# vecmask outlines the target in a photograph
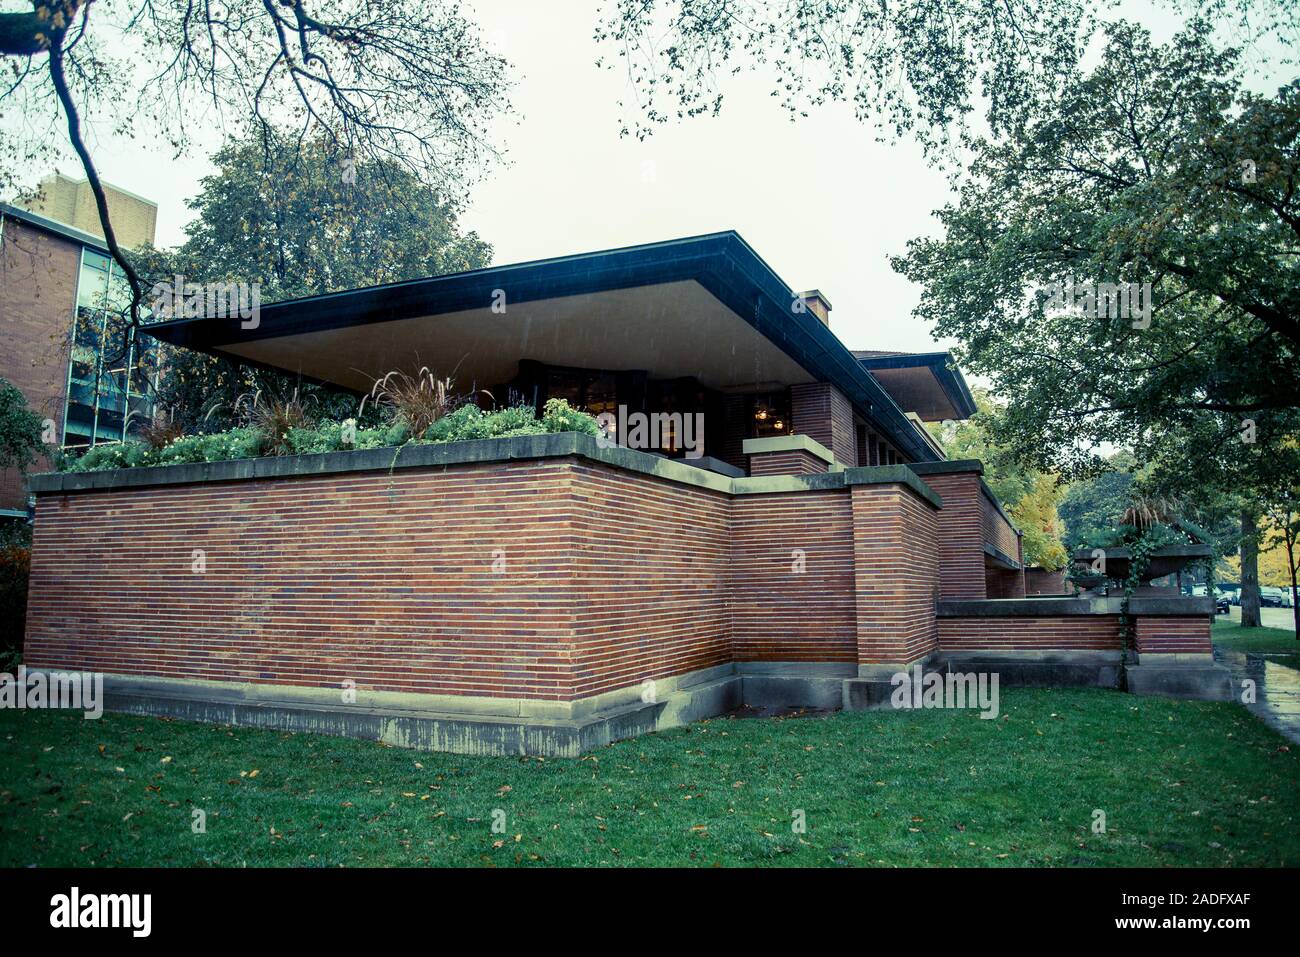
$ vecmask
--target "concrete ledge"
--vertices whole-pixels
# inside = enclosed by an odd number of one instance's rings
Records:
[[[1022,566],[1020,562],[1008,555],[1002,552],[992,545],[985,543],[983,547],[984,554],[1004,569],[1015,571],[1021,570]]]
[[[687,465],[724,475],[733,478],[743,478],[746,474],[744,470],[712,456],[701,456],[697,458],[685,458],[680,461]]]
[[[1232,701],[1235,696],[1231,673],[1227,668],[1217,665],[1169,664],[1144,664],[1129,667],[1126,671],[1128,690],[1137,695],[1152,695],[1183,699],[1214,701]]]
[[[906,467],[921,476],[939,474],[950,474],[964,472],[973,472],[982,476],[984,472],[984,466],[981,460],[975,459],[964,459],[962,460],[946,460],[942,461],[909,463]]]
[[[981,672],[999,674],[999,685],[1009,687],[1091,687],[1116,688],[1120,687],[1121,655],[1119,651],[1071,651],[1067,650],[991,651],[957,652],[942,652],[942,668],[948,672]]]
[[[931,488],[921,480],[909,466],[904,465],[854,467],[843,471],[844,483],[848,485],[898,484],[906,487],[937,509],[942,508],[942,498]]]
[[[839,708],[843,676],[854,671],[851,663],[749,662],[736,665],[730,663],[633,685],[573,701],[518,699],[357,691],[355,703],[344,703],[340,689],[110,675],[103,676],[105,710],[228,725],[353,737],[416,749],[478,755],[537,755],[571,757],[618,740],[730,712],[745,705],[763,708]]]
[[[478,755],[539,755],[575,757],[592,748],[654,730],[661,704],[639,703],[577,719],[517,718],[487,714],[479,715],[369,708],[341,704],[329,705],[287,701],[225,700],[159,690],[156,686],[145,690],[120,681],[105,682],[105,709],[133,714],[174,717],[193,721],[360,738],[412,749]]]
[[[1052,617],[1094,615],[1119,615],[1123,613],[1123,599],[1119,597],[1084,598],[1043,596],[1030,598],[971,600],[941,600],[936,603],[937,616],[943,618]],[[1129,614],[1133,616],[1164,617],[1207,617],[1213,613],[1214,600],[1207,598],[1162,598],[1132,598],[1129,604]]]
[[[834,455],[824,446],[809,436],[802,434],[793,434],[747,439],[743,441],[742,450],[745,455],[753,455],[778,452],[797,451],[805,452],[831,465],[835,463]]]
[[[879,665],[861,666],[859,676],[845,679],[841,682],[841,708],[846,711],[881,710],[893,710],[891,698],[896,688],[893,677],[900,672],[911,673],[917,665],[921,666],[923,674],[930,674],[942,670],[931,657],[908,665]]]

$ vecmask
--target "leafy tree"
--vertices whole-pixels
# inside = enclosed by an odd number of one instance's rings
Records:
[[[960,339],[959,356],[972,372],[991,377],[995,393],[1013,396],[998,436],[1041,466],[1083,471],[1101,464],[1094,449],[1107,442],[1142,450],[1144,460],[1160,452],[1217,455],[1243,480],[1295,427],[1300,394],[1300,302],[1294,252],[1300,237],[1300,196],[1293,195],[1300,164],[1294,141],[1300,129],[1300,81],[1282,89],[1274,99],[1240,91],[1235,53],[1215,51],[1200,24],[1158,48],[1139,26],[1113,26],[1100,64],[1009,138],[982,143],[959,202],[939,211],[945,236],[913,241],[894,267],[924,287],[918,314],[934,321],[936,333]],[[1070,285],[1151,283],[1150,314],[1081,315],[1075,310],[1053,310],[1045,290]],[[1242,183],[1244,157],[1254,162],[1255,183]]]
[[[1068,484],[1058,511],[1065,526],[1064,538],[1067,548],[1072,550],[1097,539],[1105,531],[1116,528],[1121,522],[1122,514],[1133,493],[1136,463],[1130,453],[1116,453],[1107,460],[1107,470]]]
[[[379,161],[358,164],[344,177],[331,144],[322,140],[303,146],[283,138],[274,139],[269,153],[259,137],[228,145],[213,157],[218,171],[202,181],[202,193],[188,204],[198,216],[187,228],[188,240],[174,251],[147,250],[137,258],[140,274],[166,282],[177,274],[189,282],[258,282],[263,302],[483,267],[491,262],[492,247],[472,232],[460,232],[453,207],[397,164]],[[312,386],[285,375],[259,370],[188,350],[167,348],[156,400],[188,432],[211,431],[233,425],[237,398],[257,391],[286,402],[297,389],[308,412],[338,419],[356,413],[357,397],[340,390]]]
[[[71,146],[89,180],[109,250],[126,275],[131,290],[130,319],[138,323],[145,288],[116,240],[100,178],[82,129],[83,112],[140,139],[152,139],[183,153],[197,130],[270,136],[277,130],[291,131],[297,143],[319,137],[356,162],[383,160],[400,166],[424,185],[458,189],[479,174],[484,161],[497,155],[486,133],[488,123],[507,108],[506,62],[490,53],[455,3],[441,0],[23,0],[28,9],[0,12],[0,54],[10,75],[0,90],[0,110],[21,120],[0,125],[0,190],[10,187],[8,171],[43,161]]]
[[[979,142],[959,200],[939,211],[944,236],[913,241],[894,267],[924,287],[918,314],[934,321],[936,333],[960,340],[957,353],[970,371],[990,377],[995,393],[1011,399],[996,427],[997,438],[1039,468],[1059,468],[1071,479],[1105,467],[1098,450],[1109,444],[1134,451],[1150,487],[1194,501],[1233,495],[1238,502],[1248,583],[1253,529],[1280,478],[1300,472],[1300,455],[1291,437],[1300,433],[1300,300],[1295,252],[1300,245],[1300,151],[1300,80],[1267,97],[1243,90],[1238,51],[1215,49],[1206,23],[1195,22],[1164,46],[1156,46],[1139,25],[1113,24],[1096,68],[1079,74],[1006,136]],[[1074,310],[1063,290],[1085,290]]]
[[[946,0],[940,4],[923,0],[748,0],[612,0],[595,35],[609,50],[601,62],[628,75],[633,118],[623,120],[624,132],[644,137],[664,122],[722,111],[725,78],[748,68],[771,76],[772,94],[794,120],[827,103],[850,101],[858,118],[887,133],[916,138],[933,158],[952,153],[943,147],[969,138],[977,105],[983,105],[983,124],[999,136],[1016,128],[1068,79],[1097,29],[1100,14],[1114,7],[1110,0]],[[1174,12],[1209,17],[1250,41],[1269,36],[1285,44],[1300,37],[1300,11],[1291,0],[1165,0]]]
[[[0,469],[23,469],[35,460],[41,448],[42,419],[29,408],[25,397],[19,389],[4,379],[0,377]]]
[[[1066,565],[1067,556],[1061,542],[1061,525],[1057,510],[1062,491],[1054,475],[1023,466],[1009,448],[995,439],[992,434],[994,424],[1005,408],[992,399],[985,390],[977,388],[972,391],[978,412],[968,419],[957,422],[931,425],[930,430],[940,441],[949,457],[955,459],[980,459],[985,467],[985,479],[996,498],[1005,505],[1009,514],[1022,531],[1025,562],[1056,571]]]

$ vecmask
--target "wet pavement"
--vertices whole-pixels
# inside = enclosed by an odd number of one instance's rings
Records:
[[[1244,652],[1223,649],[1215,646],[1214,658],[1231,670],[1239,699],[1243,692],[1242,682],[1248,679],[1255,682],[1255,702],[1244,705],[1267,724],[1295,743],[1300,743],[1300,654]]]

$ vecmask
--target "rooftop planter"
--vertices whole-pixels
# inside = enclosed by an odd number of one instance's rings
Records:
[[[1214,555],[1211,546],[1203,544],[1174,544],[1160,547],[1151,551],[1145,568],[1139,576],[1143,583],[1169,575],[1178,573],[1193,563],[1210,559]],[[1100,549],[1104,554],[1104,573],[1078,573],[1073,576],[1074,581],[1086,587],[1102,583],[1107,580],[1122,581],[1128,578],[1133,556],[1132,550],[1125,546]],[[1073,560],[1076,565],[1090,566],[1097,560],[1096,549],[1081,548],[1074,551]]]

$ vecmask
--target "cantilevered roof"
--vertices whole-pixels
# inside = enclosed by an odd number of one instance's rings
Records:
[[[739,391],[824,381],[837,385],[864,419],[918,462],[937,457],[881,383],[804,304],[736,232],[729,232],[477,270],[261,305],[257,327],[244,330],[238,317],[175,319],[149,325],[148,333],[174,344],[365,391],[374,379],[394,369],[426,366],[443,376],[455,370],[458,386],[489,388],[512,379],[520,359],[609,370],[646,370],[654,379],[693,376],[710,388]]]
[[[949,352],[912,353],[857,350],[853,354],[904,410],[915,413],[925,422],[967,418],[975,413],[976,407],[968,386]]]

